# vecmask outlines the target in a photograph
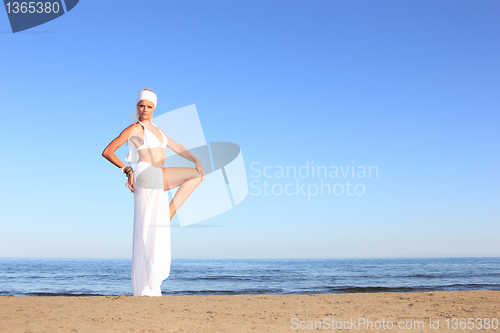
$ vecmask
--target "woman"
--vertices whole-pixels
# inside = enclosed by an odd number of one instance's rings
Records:
[[[205,173],[200,161],[181,145],[175,142],[152,122],[153,114],[157,104],[156,94],[151,89],[145,89],[139,92],[132,122],[124,131],[105,148],[102,155],[127,175],[129,181],[125,184],[134,194],[134,215],[133,248],[131,275],[132,290],[133,296],[162,296],[160,285],[170,274],[171,253],[170,240],[170,221],[176,212],[194,190],[204,179]],[[166,157],[165,147],[169,147],[174,152],[195,163],[195,168],[187,168],[175,167],[164,168],[163,164]],[[129,163],[128,167],[115,155],[115,151],[126,142],[129,147],[129,153],[125,160]],[[178,187],[180,186],[169,205],[166,191]]]

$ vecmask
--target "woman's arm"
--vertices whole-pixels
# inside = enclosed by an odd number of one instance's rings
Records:
[[[133,124],[128,127],[104,149],[102,156],[118,167],[122,168],[126,165],[113,153],[126,142],[132,134],[132,133],[140,124]],[[133,193],[134,177],[133,172],[131,167],[126,167],[124,170],[128,178],[128,182],[125,184]]]
[[[137,128],[138,124],[133,124],[121,132],[119,136],[112,141],[103,151],[102,156],[108,160],[119,168],[125,167],[125,164],[115,155],[115,151],[125,143],[129,138],[132,132]]]
[[[167,139],[167,147],[168,147],[173,151],[183,157],[195,163],[196,168],[200,174],[202,178],[202,182],[204,179],[205,173],[202,165],[200,160],[197,158],[183,146],[180,144],[175,142],[169,137],[161,130],[166,137]]]

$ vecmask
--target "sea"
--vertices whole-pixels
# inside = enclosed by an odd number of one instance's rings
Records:
[[[170,276],[161,285],[163,296],[178,295],[211,295],[353,293],[435,291],[478,290],[500,290],[500,257],[468,257],[464,258],[414,258],[372,259],[172,259]],[[5,258],[0,258],[0,296],[132,296],[130,275],[131,259]]]

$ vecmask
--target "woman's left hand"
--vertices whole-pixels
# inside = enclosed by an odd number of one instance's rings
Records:
[[[198,159],[195,164],[196,166],[196,168],[201,175],[201,181],[205,180],[204,179],[205,173],[202,165],[200,161]]]

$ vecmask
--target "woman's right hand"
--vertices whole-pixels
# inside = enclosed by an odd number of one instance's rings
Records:
[[[130,192],[134,192],[133,186],[134,182],[134,174],[131,170],[128,174],[128,181],[125,185],[132,191]]]

